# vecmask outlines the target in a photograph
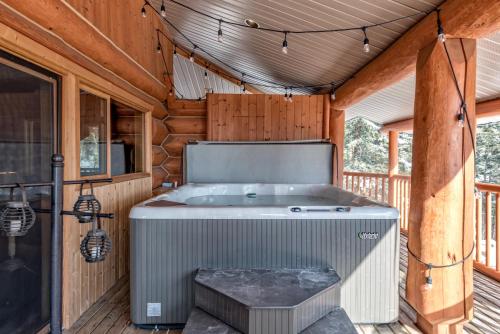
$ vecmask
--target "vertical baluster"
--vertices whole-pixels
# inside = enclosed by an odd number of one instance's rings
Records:
[[[386,192],[385,194],[386,188],[386,183],[387,179],[388,178],[384,177],[382,179],[382,202],[386,202]]]
[[[375,177],[375,200],[378,201],[379,187],[379,177],[377,177],[379,176]]]
[[[407,207],[406,188],[406,180],[402,180],[402,184],[401,185],[402,189],[401,193],[402,201],[402,209],[403,211],[404,227],[406,231],[408,229],[407,222]]]
[[[352,179],[351,188],[351,192],[354,192],[354,187],[355,177],[353,174]]]
[[[499,204],[500,198],[500,194],[496,192],[495,196],[496,206],[496,215],[495,213],[496,219],[496,245],[495,243],[496,249],[496,271],[500,271],[500,202]]]
[[[367,177],[368,185],[368,195],[371,199],[372,195],[372,177]]]
[[[485,229],[486,237],[486,266],[489,266],[491,261],[491,251],[490,253],[491,247],[491,192],[487,191],[486,194],[485,200],[486,202],[485,206],[486,216],[486,225]]]
[[[476,260],[477,262],[481,262],[481,250],[482,228],[482,205],[481,201],[482,199],[482,195],[480,198],[476,199],[476,255]]]
[[[407,231],[409,227],[409,186],[409,184],[408,179],[405,179],[405,189],[404,193],[405,201],[405,227]]]

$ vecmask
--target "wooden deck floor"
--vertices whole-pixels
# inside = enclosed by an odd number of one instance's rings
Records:
[[[148,333],[173,334],[180,334],[181,330],[159,330],[159,331],[139,329],[130,324],[129,315],[129,283],[127,279],[123,279],[86,312],[69,330],[64,331],[65,334],[102,334],[106,333],[113,334],[144,334]],[[465,332],[474,334],[481,333],[500,333],[500,283],[490,279],[475,270],[474,275],[474,319],[465,328]],[[413,324],[415,317],[415,311],[404,300],[405,278],[407,266],[406,238],[402,235],[401,240],[400,283],[400,315],[399,322],[385,325],[362,325],[356,326],[359,333],[401,333],[412,334],[421,332]]]

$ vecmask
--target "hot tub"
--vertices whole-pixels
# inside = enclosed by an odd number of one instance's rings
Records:
[[[187,184],[169,193],[155,197],[134,207],[130,213],[131,229],[131,319],[136,324],[184,324],[193,306],[193,275],[198,268],[334,268],[342,279],[340,303],[354,323],[384,323],[398,320],[399,240],[398,210],[328,185],[316,184],[284,184],[227,183],[223,184]]]

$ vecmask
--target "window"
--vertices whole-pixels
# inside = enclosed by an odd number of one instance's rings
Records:
[[[111,105],[111,126],[112,130],[111,153],[111,175],[113,176],[126,174],[144,172],[144,113],[141,112],[119,102],[112,100]]]
[[[108,153],[108,118],[109,100],[105,98],[95,95],[85,90],[80,90],[80,172],[81,176],[107,175]]]

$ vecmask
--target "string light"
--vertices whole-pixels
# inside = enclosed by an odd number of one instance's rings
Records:
[[[162,17],[166,17],[166,9],[164,3],[164,1],[162,0],[161,9],[160,8],[161,15]]]
[[[362,29],[364,36],[363,49],[365,53],[369,53],[370,52],[370,48],[369,39],[367,38],[366,27],[363,27]]]
[[[195,44],[193,48],[193,49],[190,55],[189,59],[191,63],[194,63],[195,57],[194,59],[195,53],[195,49],[197,48]]]
[[[332,101],[335,101],[336,97],[336,88],[334,83],[332,83],[332,87],[330,95]]]
[[[208,66],[206,66],[206,68],[204,72],[204,79],[207,80],[208,80],[208,70],[207,72]]]
[[[177,55],[177,46],[174,44],[173,56],[176,57]]]
[[[292,92],[293,90],[294,89],[290,88],[290,94],[289,92],[288,102],[291,102],[289,103],[293,102],[293,96]]]
[[[169,96],[173,96],[173,90],[171,87],[169,91]]]
[[[246,92],[245,79],[244,81],[245,73],[242,73],[242,78],[240,83],[240,87],[243,94],[244,93]]]
[[[288,87],[285,88],[284,101],[287,102],[288,100]]]
[[[147,3],[145,3],[142,8],[141,10],[141,14],[143,18],[146,18],[147,14],[146,16],[146,7],[145,9],[146,4]]]
[[[221,43],[223,42],[223,38],[222,25],[222,20],[219,20],[218,38],[218,42]]]
[[[254,28],[242,23],[228,21],[224,19],[214,17],[211,15],[197,10],[175,0],[170,1],[191,11],[216,21],[220,23],[219,26],[223,23],[229,25],[238,26],[244,28],[248,28],[270,32],[285,34],[285,38],[283,42],[285,48],[281,51],[288,52],[287,34],[310,34],[330,32],[340,32],[362,30],[364,27],[352,27],[332,29],[312,30],[286,30],[262,27]],[[252,78],[257,82],[246,82],[246,83],[257,86],[274,89],[283,89],[286,87],[281,83],[272,81],[252,75],[248,76]],[[382,26],[399,21],[429,13],[431,12],[420,11],[420,12],[382,22],[371,24],[364,26],[365,29]],[[291,86],[296,89],[313,90],[328,87],[332,83],[318,83],[320,84],[302,85],[297,85]],[[242,73],[238,69],[225,62],[218,58],[208,51],[201,48],[198,48],[205,54],[219,63],[225,66],[232,71]],[[163,20],[191,44],[195,46],[194,42],[164,16]],[[150,6],[159,16],[162,13],[157,9],[147,0],[146,0],[143,6]],[[174,43],[164,32],[160,31],[173,45]],[[345,80],[337,82],[337,85],[342,84]],[[174,50],[174,55],[176,54]],[[436,9],[431,10],[435,11]]]
[[[458,121],[458,125],[461,129],[462,128],[464,127],[465,117],[464,112],[461,111],[458,115],[457,117]]]
[[[440,17],[440,8],[436,9],[437,17],[437,32],[438,40],[442,43],[444,43],[446,39],[446,38]]]
[[[283,54],[287,54],[288,52],[288,47],[287,36],[287,32],[284,32],[284,38],[282,46],[282,50]]]
[[[157,54],[161,54],[161,50],[162,50],[160,42],[158,40],[157,49],[156,50]]]

